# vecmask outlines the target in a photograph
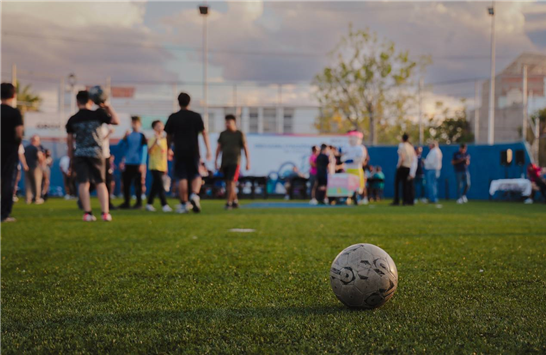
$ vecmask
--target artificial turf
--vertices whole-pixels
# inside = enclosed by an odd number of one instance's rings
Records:
[[[429,204],[410,207],[388,207],[386,202],[370,207],[319,209],[243,209],[225,212],[221,201],[205,201],[200,215],[181,215],[135,211],[114,211],[114,222],[83,223],[73,201],[51,200],[41,206],[15,205],[16,223],[2,225],[1,324],[2,354],[27,353],[313,353],[361,354],[366,353],[546,353],[546,206],[474,201],[464,206],[446,202],[441,210]],[[340,304],[330,289],[329,271],[332,260],[344,247],[361,242],[376,244],[388,252],[397,264],[400,285],[394,297],[380,309],[352,311]],[[230,232],[232,228],[255,229],[249,233]]]

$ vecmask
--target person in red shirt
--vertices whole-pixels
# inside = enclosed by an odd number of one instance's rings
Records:
[[[535,164],[531,163],[528,165],[527,172],[528,178],[533,184],[537,186],[546,202],[546,179],[541,175],[545,173],[546,173],[546,169],[542,168]]]

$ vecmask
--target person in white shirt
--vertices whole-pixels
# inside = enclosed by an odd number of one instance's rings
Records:
[[[400,184],[402,184],[402,201],[403,205],[413,205],[413,197],[411,194],[412,181],[410,177],[410,169],[416,157],[414,147],[409,142],[409,136],[404,133],[402,137],[402,141],[398,148],[398,160],[395,181],[395,194],[393,202],[390,204],[397,207],[400,203]]]
[[[424,164],[426,175],[428,198],[430,202],[434,203],[438,203],[438,190],[437,179],[439,178],[442,167],[442,160],[443,156],[437,142],[431,142],[429,145],[430,150],[425,160]]]

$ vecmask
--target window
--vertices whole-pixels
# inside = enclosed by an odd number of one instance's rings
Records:
[[[276,108],[264,108],[263,113],[263,132],[266,133],[274,133],[277,131],[276,128]]]
[[[258,109],[256,108],[249,108],[249,133],[258,133]]]
[[[292,108],[284,108],[283,133],[288,134],[294,133],[293,132],[293,123],[294,109]]]

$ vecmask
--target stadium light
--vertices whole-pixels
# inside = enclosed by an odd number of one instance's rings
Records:
[[[203,19],[203,115],[204,125],[207,130],[209,129],[208,108],[208,49],[207,26],[207,20],[209,9],[208,5],[199,5],[199,12]]]
[[[488,13],[491,17],[491,59],[490,88],[489,99],[488,132],[488,144],[493,146],[494,142],[494,129],[495,101],[495,19],[494,2],[493,5],[488,8]]]

